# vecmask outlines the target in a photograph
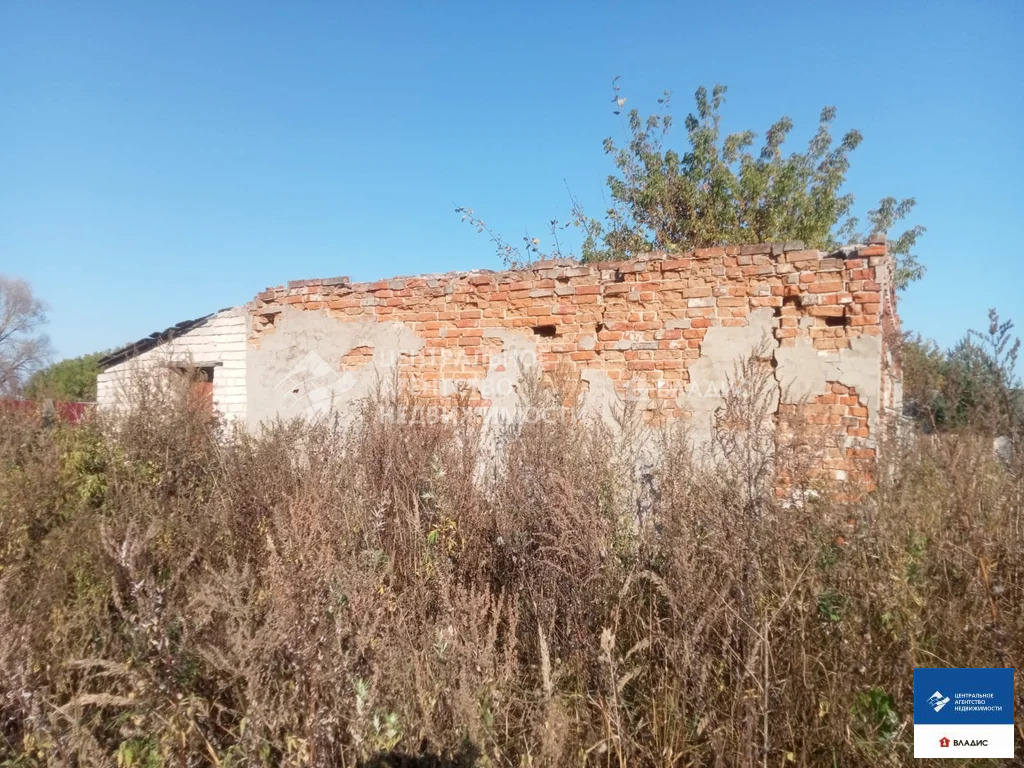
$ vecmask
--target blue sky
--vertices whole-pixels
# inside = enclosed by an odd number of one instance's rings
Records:
[[[913,221],[929,228],[918,250],[929,274],[902,297],[903,325],[950,344],[968,327],[984,327],[987,307],[996,306],[1024,332],[1024,256],[1019,245],[1020,185],[1024,177],[1024,2],[686,3],[663,0],[630,3],[254,2],[37,3],[8,0],[0,5],[0,272],[27,278],[50,307],[49,332],[59,357],[109,348],[190,317],[249,300],[259,289],[291,279],[348,274],[355,280],[500,265],[488,241],[458,219],[453,205],[470,205],[511,240],[569,212],[566,185],[595,214],[603,208],[603,182],[611,167],[600,142],[623,131],[611,110],[611,77],[619,74],[628,105],[647,111],[668,88],[681,119],[697,85],[729,85],[724,128],[764,130],[783,113],[796,121],[792,147],[802,149],[824,104],[838,106],[837,132],[858,127],[866,138],[854,156],[848,185],[863,212],[885,194],[919,199]]]

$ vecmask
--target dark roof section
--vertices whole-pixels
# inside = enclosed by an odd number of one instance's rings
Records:
[[[141,354],[154,348],[159,345],[188,332],[202,325],[213,316],[224,309],[218,311],[193,320],[183,321],[164,330],[155,332],[146,337],[115,350],[100,358],[98,365],[104,370]]]

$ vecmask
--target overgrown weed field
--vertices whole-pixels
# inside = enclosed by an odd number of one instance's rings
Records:
[[[0,414],[0,766],[139,766],[882,766],[912,764],[912,671],[919,666],[1020,666],[1024,659],[1024,470],[1020,459],[993,456],[991,439],[966,430],[885,445],[878,489],[858,499],[825,487],[787,501],[749,464],[704,462],[688,452],[685,434],[620,432],[570,418],[507,428],[496,443],[468,419],[413,426],[382,417],[402,404],[379,394],[350,423],[280,423],[252,436],[210,423],[180,398],[155,395],[136,410],[74,426],[42,424],[24,414]]]

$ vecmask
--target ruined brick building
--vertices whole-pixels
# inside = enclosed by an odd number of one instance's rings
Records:
[[[259,293],[251,304],[178,325],[108,356],[99,386],[100,405],[116,402],[132,372],[187,363],[206,371],[216,409],[253,427],[270,418],[347,412],[381,381],[397,381],[422,403],[443,406],[462,396],[485,416],[515,413],[519,377],[555,372],[578,382],[582,409],[608,421],[625,402],[651,424],[683,420],[698,447],[710,443],[713,426],[739,362],[754,355],[770,366],[773,417],[782,425],[796,416],[827,431],[835,439],[820,448],[820,469],[839,479],[869,478],[882,433],[901,414],[902,400],[892,263],[883,238],[830,253],[806,249],[799,243],[715,247],[680,254],[652,253],[630,261],[607,263],[544,262],[523,270],[400,277],[357,285],[344,277],[295,281]]]

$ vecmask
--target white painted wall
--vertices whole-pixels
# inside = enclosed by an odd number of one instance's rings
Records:
[[[213,406],[227,420],[244,420],[246,415],[246,359],[248,314],[242,306],[220,311],[203,324],[155,348],[109,368],[99,375],[97,386],[97,401],[100,408],[112,408],[130,396],[133,375],[175,365],[213,366]]]

